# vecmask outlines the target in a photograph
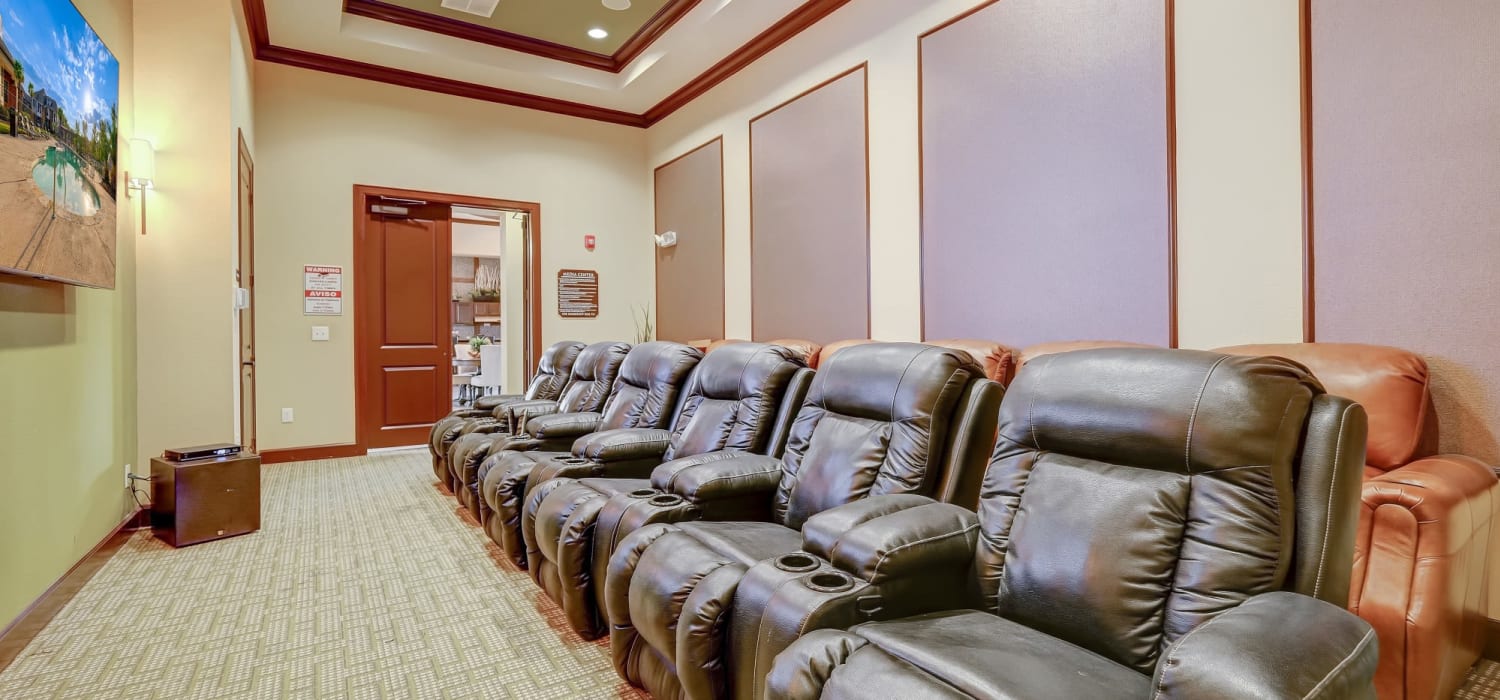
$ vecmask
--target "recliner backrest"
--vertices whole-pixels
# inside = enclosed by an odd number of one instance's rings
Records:
[[[557,400],[572,380],[572,368],[586,344],[575,341],[562,341],[549,346],[541,357],[536,374],[532,379],[524,394],[525,400]]]
[[[1437,452],[1437,423],[1430,390],[1429,369],[1425,360],[1417,354],[1396,348],[1362,344],[1320,343],[1242,345],[1217,349],[1227,354],[1281,356],[1303,364],[1317,376],[1329,392],[1358,402],[1367,412],[1369,423],[1367,465],[1380,472],[1390,471]]]
[[[780,346],[748,342],[722,346],[704,357],[689,378],[678,413],[673,423],[671,444],[664,459],[669,460],[720,450],[735,450],[763,453],[768,445],[779,408],[796,374],[805,370],[805,361],[792,349]]]
[[[601,342],[592,344],[583,349],[574,363],[570,381],[559,399],[558,411],[564,413],[600,411],[609,397],[624,360],[632,345],[622,342]]]
[[[783,474],[773,505],[774,520],[798,530],[808,517],[824,510],[872,495],[938,493],[944,480],[943,468],[958,408],[976,381],[990,385],[982,369],[965,352],[914,343],[875,343],[849,346],[823,362],[793,425],[783,461]]]
[[[626,356],[604,408],[601,430],[628,428],[667,428],[676,414],[681,392],[688,376],[703,357],[703,352],[684,344],[661,341],[653,341],[634,346]]]
[[[991,611],[1149,674],[1165,648],[1199,625],[1257,594],[1293,587],[1293,568],[1324,561],[1350,568],[1352,544],[1301,558],[1295,550],[1299,510],[1311,509],[1352,532],[1356,496],[1299,504],[1296,481],[1300,461],[1336,462],[1357,483],[1358,461],[1329,448],[1340,438],[1308,423],[1316,406],[1341,410],[1360,431],[1364,414],[1352,402],[1328,396],[1307,369],[1283,359],[1164,349],[1107,349],[1051,355],[1034,359],[1012,384],[999,412],[999,436],[980,500],[981,529],[976,564],[980,593]]]

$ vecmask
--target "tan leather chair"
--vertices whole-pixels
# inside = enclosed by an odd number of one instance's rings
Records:
[[[741,339],[717,339],[709,341],[695,341],[689,345],[697,347],[706,354],[726,345],[749,342]],[[702,342],[702,346],[697,345],[698,342]]]
[[[969,339],[924,340],[926,344],[967,352],[984,368],[987,378],[1003,385],[1007,385],[1012,377],[1015,353],[1011,348],[992,341]]]
[[[1080,340],[1076,341],[1057,341],[1041,343],[1021,349],[1017,357],[1014,370],[1018,372],[1031,360],[1045,355],[1082,350],[1108,348],[1153,347],[1149,345],[1123,341],[1101,340]]]
[[[1227,353],[1282,356],[1307,366],[1331,392],[1362,403],[1370,418],[1360,520],[1351,585],[1350,608],[1376,629],[1381,656],[1376,678],[1377,692],[1382,700],[1447,698],[1454,694],[1482,649],[1487,616],[1487,558],[1496,508],[1500,501],[1500,484],[1490,466],[1460,455],[1436,455],[1437,426],[1431,403],[1429,369],[1422,357],[1396,348],[1351,344],[1317,343],[1237,346],[1221,350]]]
[[[815,367],[813,361],[818,355],[823,347],[819,343],[804,339],[776,339],[765,341],[767,344],[781,346],[794,351],[811,367]]]

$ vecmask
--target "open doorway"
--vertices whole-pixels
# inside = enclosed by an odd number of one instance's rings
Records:
[[[533,203],[366,186],[355,186],[354,306],[356,346],[356,429],[359,446],[364,450],[424,444],[431,425],[450,411],[456,401],[469,401],[480,392],[501,391],[524,384],[540,352],[540,205]],[[476,382],[484,355],[495,370]],[[481,353],[482,345],[497,346]]]
[[[530,212],[524,211],[453,206],[451,265],[450,275],[454,355],[451,408],[469,406],[477,397],[492,393],[516,393],[527,380],[525,274],[525,244],[530,228]]]

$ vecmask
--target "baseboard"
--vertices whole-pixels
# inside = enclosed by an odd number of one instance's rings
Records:
[[[137,507],[27,608],[0,633],[0,671],[5,670],[28,645],[117,551],[134,532],[144,510]]]
[[[335,458],[342,458],[363,456],[367,454],[367,450],[356,444],[336,444],[309,447],[263,450],[259,454],[263,464],[272,464]]]

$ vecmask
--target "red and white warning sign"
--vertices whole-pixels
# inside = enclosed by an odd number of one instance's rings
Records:
[[[342,316],[343,270],[341,266],[304,265],[304,315],[331,316]]]

